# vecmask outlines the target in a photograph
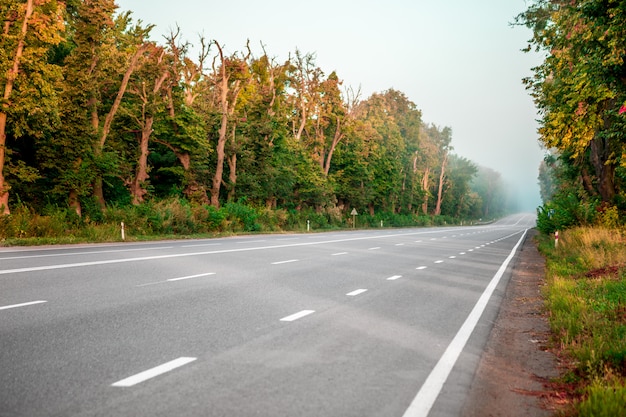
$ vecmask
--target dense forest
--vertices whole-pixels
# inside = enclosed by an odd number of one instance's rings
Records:
[[[191,43],[178,28],[158,43],[150,39],[151,25],[133,20],[131,13],[118,10],[113,0],[4,0],[0,6],[4,24],[0,50],[0,84],[4,92],[0,110],[0,194],[1,222],[0,233],[9,236],[42,234],[16,221],[33,223],[51,216],[78,224],[107,222],[134,216],[165,219],[174,210],[181,210],[196,220],[212,225],[198,230],[220,229],[235,212],[269,216],[278,230],[292,217],[321,216],[329,223],[349,221],[353,209],[371,221],[402,218],[403,224],[497,217],[510,209],[500,174],[453,153],[452,129],[427,123],[415,103],[394,88],[362,98],[359,90],[344,85],[337,73],[326,73],[315,64],[315,55],[296,50],[282,61],[271,55],[263,43],[242,45],[239,51],[228,53],[219,40],[200,38]]]
[[[534,2],[518,19],[518,23],[528,26],[534,33],[528,49],[545,53],[545,60],[525,82],[534,99],[541,114],[540,131],[541,140],[549,152],[540,168],[539,179],[544,204],[539,211],[539,226],[546,232],[577,225],[599,223],[609,226],[615,226],[623,222],[626,202],[626,2],[612,0],[570,1],[540,0]]]

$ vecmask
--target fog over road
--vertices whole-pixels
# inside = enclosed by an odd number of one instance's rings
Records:
[[[460,227],[392,229],[280,235],[262,235],[200,240],[36,248],[0,248],[0,416],[458,416],[508,279],[518,246],[535,222],[534,215],[514,215],[491,225]]]

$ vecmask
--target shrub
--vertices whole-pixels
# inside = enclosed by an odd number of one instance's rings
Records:
[[[261,228],[257,221],[258,215],[255,209],[240,202],[231,202],[224,205],[227,214],[227,218],[231,223],[232,231],[245,231],[250,232],[259,231]]]
[[[566,196],[558,196],[552,201],[537,208],[537,227],[543,234],[551,234],[558,230],[564,230],[574,226],[592,225],[596,219],[597,213],[596,208],[598,204],[594,201],[580,201],[573,193]]]
[[[218,209],[213,206],[209,205],[204,205],[203,208],[206,212],[206,232],[215,231],[224,231],[227,225],[226,219],[228,214],[226,210],[222,208]]]

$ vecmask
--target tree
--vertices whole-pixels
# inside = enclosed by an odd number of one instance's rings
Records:
[[[134,174],[129,182],[130,192],[133,204],[138,205],[143,202],[147,192],[145,185],[149,177],[148,172],[148,159],[150,139],[154,130],[153,128],[156,117],[161,116],[164,110],[166,101],[166,91],[163,84],[171,75],[170,69],[172,64],[172,57],[167,52],[165,48],[149,42],[146,48],[147,52],[135,74],[128,91],[135,99],[136,103],[126,110],[138,127],[136,135],[139,144]]]
[[[238,189],[237,194],[243,195],[252,203],[276,209],[278,201],[287,201],[291,199],[296,175],[294,171],[293,153],[288,147],[289,125],[288,127],[287,87],[289,80],[288,72],[291,66],[290,61],[279,63],[268,56],[263,46],[263,56],[250,59],[250,77],[241,94],[237,110],[238,118],[236,137],[238,143],[231,142],[231,162],[236,155],[242,156],[236,168],[229,164],[229,171],[237,170],[236,183],[233,183],[233,172],[229,172],[229,197],[232,201],[235,197],[235,185]]]
[[[452,137],[452,130],[448,127],[444,127],[437,136],[436,134],[435,141],[438,151],[438,159],[440,164],[439,169],[439,180],[437,184],[437,198],[435,208],[433,214],[436,216],[441,214],[441,206],[443,194],[443,188],[445,180],[446,168],[448,162],[449,152],[453,149],[450,144]]]
[[[482,205],[480,210],[479,217],[486,218],[493,218],[503,215],[507,210],[507,204],[508,200],[505,188],[502,182],[501,173],[487,167],[479,166],[471,188],[480,196]]]
[[[406,151],[406,144],[399,127],[394,118],[392,109],[395,103],[388,94],[381,94],[375,93],[367,100],[361,103],[357,112],[358,116],[367,126],[367,132],[365,146],[365,152],[368,156],[367,165],[368,176],[373,180],[365,186],[370,188],[368,206],[369,211],[372,216],[377,208],[386,211],[395,212],[398,206],[402,189],[402,178],[403,156]]]
[[[209,56],[211,44],[206,42],[204,38],[199,38],[200,47],[197,61],[192,60],[188,54],[190,43],[179,43],[180,31],[178,28],[167,37],[167,47],[172,58],[169,77],[165,81],[164,87],[166,91],[168,119],[166,125],[161,127],[161,134],[154,138],[154,142],[158,143],[174,154],[182,169],[182,174],[177,167],[171,167],[167,169],[181,178],[184,195],[192,201],[204,204],[209,204],[206,186],[202,178],[208,176],[207,167],[210,148],[208,141],[207,120],[209,112],[208,108],[203,104],[209,101],[206,93],[209,89],[205,72],[206,61]]]
[[[144,28],[137,24],[132,30],[126,33],[127,36],[121,36],[122,39],[126,38],[128,44],[124,45],[128,49],[125,54],[127,61],[122,68],[125,69],[114,99],[105,116],[101,127],[97,112],[94,113],[93,126],[98,128],[98,138],[94,146],[94,155],[97,160],[102,157],[111,128],[114,119],[119,109],[132,75],[139,66],[140,59],[149,47],[149,43],[145,42],[145,39],[148,35],[152,27]],[[93,189],[95,197],[99,203],[101,208],[105,207],[105,201],[103,189],[102,176],[98,175],[95,180]],[[125,21],[123,27],[126,28],[128,16],[127,14],[123,20]]]
[[[226,58],[222,47],[217,41],[213,41],[218,50],[218,55],[220,62],[219,69],[214,66],[213,68],[217,101],[219,107],[220,119],[218,138],[216,148],[216,167],[212,182],[211,193],[211,205],[218,208],[220,204],[219,199],[220,189],[223,181],[223,177],[225,154],[225,148],[229,124],[229,119],[235,110],[239,94],[242,88],[242,83],[249,78],[248,71],[248,60],[250,56],[250,52],[248,48],[248,55],[240,57],[235,54]]]
[[[57,157],[65,160],[70,169],[61,173],[57,188],[69,192],[69,203],[80,216],[80,198],[91,192],[101,210],[106,206],[102,179],[118,176],[119,153],[106,147],[114,122],[134,71],[138,68],[149,45],[144,41],[153,26],[133,25],[129,12],[113,16],[117,7],[113,0],[87,0],[80,2],[72,21],[71,51],[65,59],[64,66],[65,79],[62,114],[64,129],[60,130],[56,138],[56,146],[64,144],[66,153]]]
[[[431,176],[435,171],[439,163],[440,147],[442,132],[440,128],[434,124],[426,125],[425,124],[420,127],[420,146],[419,151],[414,155],[413,164],[413,169],[416,174],[419,172],[421,173],[421,179],[420,183],[423,197],[422,204],[422,213],[426,215],[429,211],[429,203],[430,199],[433,195],[431,184]]]
[[[557,191],[557,183],[556,172],[559,161],[554,155],[549,154],[544,157],[544,159],[539,166],[538,181],[540,188],[540,194],[541,198],[544,203],[548,202],[553,198]]]
[[[471,192],[471,184],[473,179],[478,171],[477,166],[469,160],[454,154],[449,154],[449,160],[447,178],[442,198],[442,205],[441,209],[442,213],[451,216],[458,218],[467,218],[472,212],[474,207],[478,202],[478,197]]]
[[[4,17],[3,35],[0,44],[0,84],[3,88],[3,94],[0,106],[0,214],[9,214],[9,195],[10,185],[6,179],[7,143],[7,126],[10,114],[16,117],[20,107],[28,107],[39,94],[47,95],[46,89],[50,87],[50,76],[53,71],[47,61],[47,52],[50,46],[58,44],[61,40],[61,34],[64,29],[64,23],[62,19],[63,5],[53,0],[28,1],[5,0],[0,8],[0,16]],[[22,122],[22,126],[14,126],[13,133],[16,137],[30,128],[27,120]],[[23,68],[23,62],[28,62],[28,69]],[[39,81],[39,86],[32,83]],[[38,94],[32,94],[33,90]]]
[[[596,195],[606,203],[613,203],[622,185],[616,183],[615,173],[625,152],[626,136],[626,120],[620,110],[626,101],[626,81],[624,76],[626,69],[626,51],[622,46],[626,41],[626,12],[620,2],[599,0],[583,1],[541,0],[531,5],[528,10],[518,17],[518,23],[525,24],[533,30],[533,38],[529,50],[534,45],[537,50],[545,51],[547,56],[543,63],[536,68],[534,76],[525,80],[542,116],[540,131],[542,141],[548,149],[553,148],[572,157],[568,163],[579,165],[584,188],[591,195]]]

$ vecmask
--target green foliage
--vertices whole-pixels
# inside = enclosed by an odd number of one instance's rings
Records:
[[[615,229],[622,225],[618,208],[615,206],[611,206],[605,208],[600,214],[598,223],[603,227],[610,229]]]
[[[530,45],[545,53],[546,58],[542,64],[534,68],[534,76],[527,78],[525,82],[533,97],[541,115],[540,130],[541,140],[547,149],[554,150],[563,156],[561,163],[577,167],[579,177],[573,182],[583,182],[587,195],[599,198],[603,203],[613,204],[625,184],[616,172],[626,151],[626,114],[623,106],[626,101],[626,84],[623,79],[626,51],[622,46],[626,40],[626,13],[621,2],[596,0],[561,2],[540,0],[530,5],[529,9],[518,17],[518,22],[532,29],[534,35]],[[542,171],[542,190],[545,200],[554,190],[554,186]]]
[[[541,206],[537,210],[537,228],[543,233],[548,234],[567,229],[574,226],[581,225],[590,225],[595,223],[597,213],[596,209],[597,203],[593,201],[582,201],[573,194],[556,197],[554,200]]]
[[[236,232],[244,231],[247,232],[254,232],[258,231],[262,228],[257,222],[259,215],[255,209],[246,205],[241,202],[234,203],[227,203],[224,207],[227,214],[227,219],[230,223],[231,229]]]
[[[69,1],[63,18],[37,28],[47,39],[28,44],[28,57],[17,81],[8,126],[6,179],[12,184],[9,206],[27,206],[26,219],[43,222],[36,214],[57,223],[68,223],[44,210],[49,205],[80,217],[66,231],[77,238],[91,236],[98,239],[117,238],[114,231],[123,220],[131,236],[246,231],[302,230],[307,221],[316,229],[347,226],[351,208],[375,215],[359,218],[363,225],[377,225],[381,219],[389,226],[447,224],[458,218],[480,217],[486,196],[469,187],[477,168],[471,161],[453,155],[448,174],[442,176],[441,217],[433,217],[440,176],[451,148],[452,129],[423,123],[421,110],[403,93],[392,88],[363,99],[349,89],[344,90],[338,73],[325,74],[315,63],[315,55],[296,52],[288,61],[279,63],[267,56],[236,52],[222,62],[203,39],[200,46],[206,54],[194,60],[189,53],[190,46],[175,33],[162,46],[146,39],[152,26],[133,22],[129,12],[116,13],[114,0],[99,0],[91,2]],[[33,235],[43,239],[45,226],[31,232],[12,220],[3,220],[6,236]],[[9,58],[16,41],[16,26],[10,26],[10,36],[0,42],[0,57]],[[0,10],[5,12],[21,3],[12,0]],[[40,6],[50,7],[63,4],[45,0]],[[11,60],[0,60],[0,66],[6,69]],[[208,65],[215,58],[224,65]],[[221,99],[225,87],[227,103]]]

